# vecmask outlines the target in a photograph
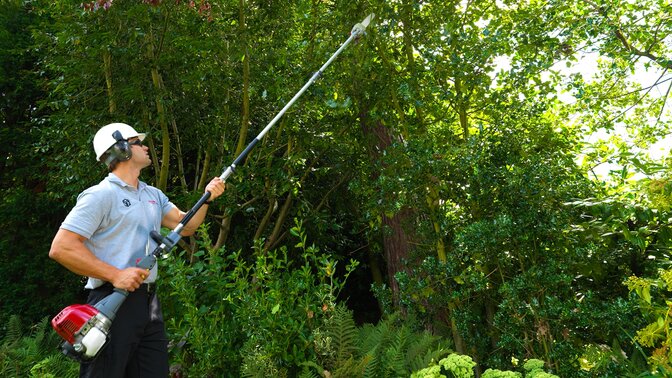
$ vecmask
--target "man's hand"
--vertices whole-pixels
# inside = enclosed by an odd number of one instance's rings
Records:
[[[130,267],[125,269],[119,271],[119,272],[111,283],[116,288],[122,289],[127,291],[132,292],[138,288],[149,275],[149,272],[145,269],[134,267]]]
[[[205,189],[205,191],[210,193],[210,195],[209,200],[213,200],[220,196],[225,191],[226,187],[225,183],[222,181],[220,177],[214,177],[208,184]]]

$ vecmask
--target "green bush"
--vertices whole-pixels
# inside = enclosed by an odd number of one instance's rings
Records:
[[[558,378],[558,376],[548,373],[544,372],[544,367],[545,363],[543,361],[536,359],[530,359],[523,366],[527,373],[526,372],[525,378]]]
[[[408,377],[415,371],[442,357],[449,352],[444,343],[440,338],[414,328],[415,322],[396,313],[382,320],[375,325],[367,324],[358,328],[353,319],[352,312],[342,305],[338,305],[333,313],[325,319],[323,326],[317,328],[314,333],[316,361],[305,363],[304,376],[308,377],[311,371],[323,376],[329,375],[333,378],[384,377]]]
[[[196,262],[189,264],[183,255],[168,258],[161,289],[163,303],[174,361],[190,376],[218,376],[272,377],[295,376],[303,368],[302,363],[315,360],[313,331],[334,311],[336,298],[347,277],[357,265],[354,261],[346,267],[342,280],[335,277],[337,262],[313,246],[309,246],[300,222],[296,220],[296,225],[290,231],[299,240],[291,252],[287,248],[265,252],[258,243],[251,256],[245,256],[240,251],[228,254],[224,249],[212,250],[205,228],[201,229],[201,249],[195,253]]]
[[[487,369],[481,376],[481,378],[522,378],[522,374],[518,372],[508,371],[503,371],[496,369]]]
[[[336,303],[336,298],[345,281],[357,264],[352,262],[336,277],[337,262],[308,244],[300,221],[290,231],[299,240],[292,252],[287,248],[264,252],[259,244],[252,255],[246,258],[240,251],[226,255],[225,251],[208,248],[209,242],[205,228],[201,229],[202,244],[191,265],[184,256],[169,257],[165,264],[161,287],[163,307],[171,342],[173,369],[179,369],[189,377],[321,377],[327,374],[334,378],[410,376],[412,372],[445,355],[447,350],[439,338],[413,327],[414,322],[394,314],[375,325],[356,326],[351,311]]]
[[[411,375],[411,378],[436,378],[447,377],[449,376],[453,378],[470,378],[474,377],[474,373],[473,369],[476,365],[472,358],[465,355],[451,354],[440,360],[438,363],[416,372]]]
[[[455,378],[470,378],[474,377],[474,368],[476,364],[471,357],[465,355],[451,354],[437,363],[433,363],[429,366],[412,374],[410,378],[442,378],[446,377]],[[557,376],[543,371],[545,363],[537,359],[530,359],[524,364],[523,368],[525,371],[525,378],[560,378]],[[508,371],[503,371],[495,369],[487,369],[481,376],[481,378],[520,378],[524,375],[518,372]]]
[[[672,372],[672,334],[669,330],[672,326],[672,319],[670,319],[670,310],[672,306],[671,297],[669,293],[672,289],[672,269],[665,270],[661,269],[656,278],[640,278],[633,276],[627,279],[625,283],[631,293],[636,293],[638,300],[638,305],[643,317],[648,323],[645,327],[637,331],[634,340],[640,345],[647,350],[647,360],[651,369],[669,373]]]
[[[7,327],[7,331],[0,341],[0,376],[5,377],[65,378],[78,376],[79,368],[78,364],[66,358],[57,348],[61,341],[59,336],[51,330],[48,319],[44,318],[41,322],[31,327],[30,331],[26,333],[18,316],[14,315],[10,317]]]

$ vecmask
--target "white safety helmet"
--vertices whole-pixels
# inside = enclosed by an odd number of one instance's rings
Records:
[[[102,127],[95,135],[93,141],[94,150],[96,154],[96,159],[100,161],[102,155],[106,152],[119,141],[113,135],[117,130],[120,134],[123,141],[127,141],[129,138],[138,137],[141,141],[145,139],[146,134],[137,132],[133,127],[123,123],[112,123]]]

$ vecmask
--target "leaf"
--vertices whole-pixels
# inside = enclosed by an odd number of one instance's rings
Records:
[[[650,304],[651,302],[650,286],[645,286],[647,287],[642,288],[642,297],[646,302]]]

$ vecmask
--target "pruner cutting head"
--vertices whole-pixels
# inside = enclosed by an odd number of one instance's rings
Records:
[[[351,35],[355,36],[357,38],[365,34],[365,31],[371,21],[375,16],[372,12],[360,23],[355,24],[351,31]]]

